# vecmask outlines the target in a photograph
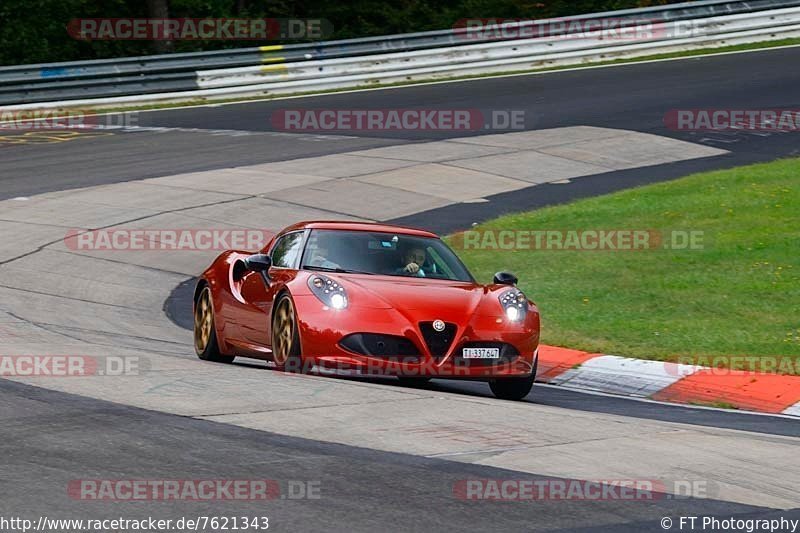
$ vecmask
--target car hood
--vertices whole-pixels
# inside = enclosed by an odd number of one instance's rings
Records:
[[[468,282],[453,282],[442,280],[427,280],[419,278],[357,276],[349,276],[346,278],[342,277],[342,282],[350,295],[350,300],[354,307],[375,308],[392,308],[402,312],[421,311],[431,319],[456,320],[474,314],[487,291],[484,286]]]

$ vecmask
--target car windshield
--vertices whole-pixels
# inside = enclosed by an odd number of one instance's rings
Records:
[[[452,250],[439,239],[396,233],[337,230],[311,230],[302,258],[302,268],[311,270],[439,279],[468,282],[474,281],[471,275]]]

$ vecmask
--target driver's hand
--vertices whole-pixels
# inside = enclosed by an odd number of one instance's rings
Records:
[[[420,267],[417,263],[413,262],[412,262],[405,266],[404,271],[412,274],[416,274],[420,269]]]

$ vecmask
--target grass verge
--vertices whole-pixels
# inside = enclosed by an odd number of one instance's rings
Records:
[[[454,237],[449,239],[478,279],[487,280],[497,270],[509,270],[519,275],[521,288],[539,305],[542,315],[543,343],[602,353],[751,369],[755,362],[768,366],[763,357],[778,356],[779,373],[800,374],[800,159],[786,159],[770,163],[692,175],[682,179],[499,218],[478,226],[475,230],[656,230],[671,236],[673,231],[703,232],[701,249],[665,249],[661,244],[644,250],[506,250],[486,249],[461,249]]]

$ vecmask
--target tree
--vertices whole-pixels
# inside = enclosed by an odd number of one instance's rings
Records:
[[[169,9],[168,0],[147,0],[147,12],[149,18],[161,19],[165,19],[169,18]],[[158,38],[153,41],[153,51],[156,53],[168,53],[174,50],[174,46],[172,41],[161,38]]]

